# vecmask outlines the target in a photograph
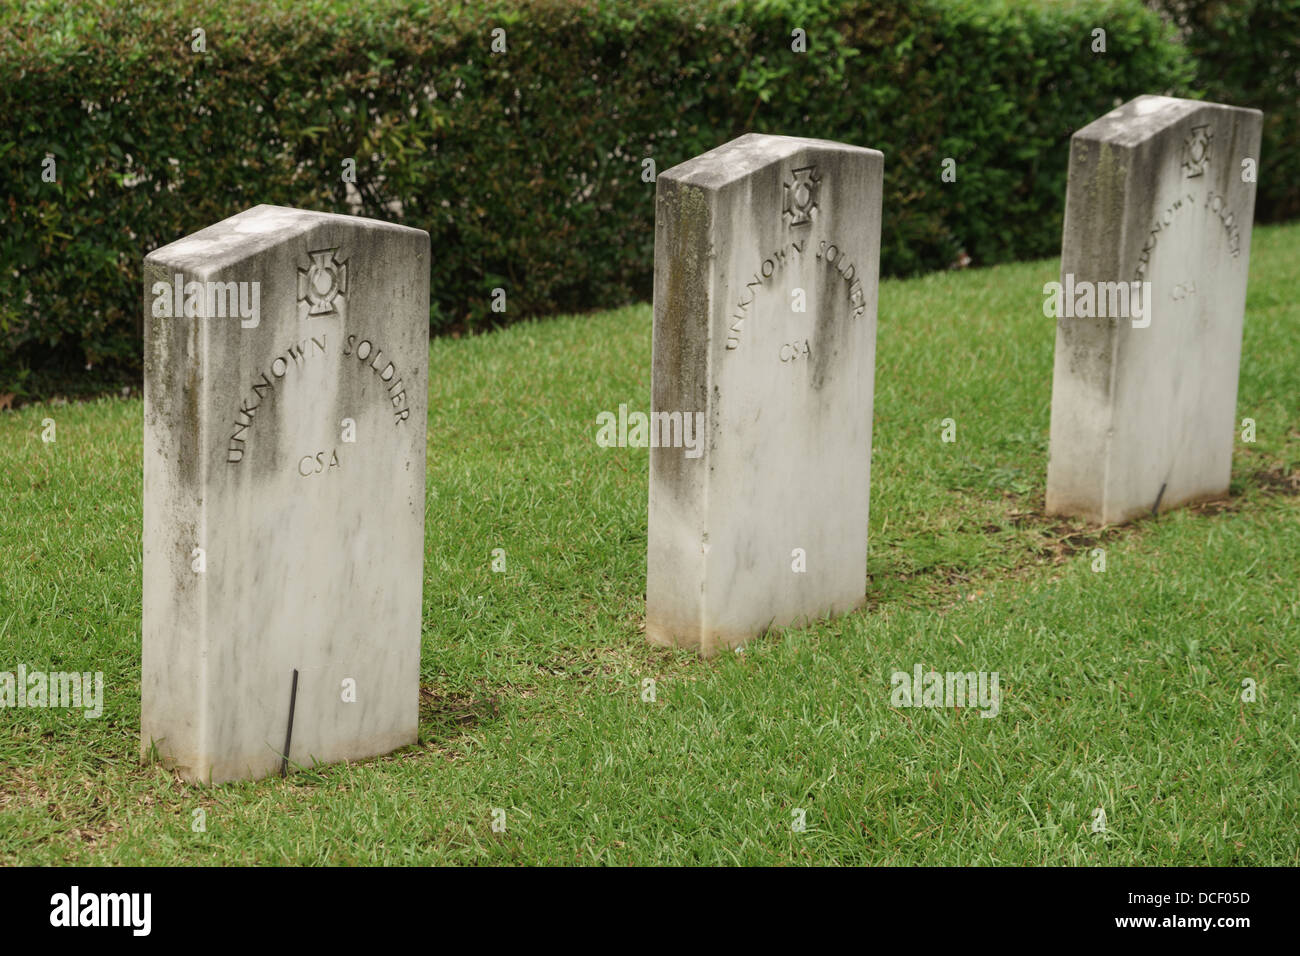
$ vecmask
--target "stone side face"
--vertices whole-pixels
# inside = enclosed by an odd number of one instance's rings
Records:
[[[142,750],[153,748],[188,779],[213,782],[262,776],[281,769],[294,671],[298,673],[289,761],[301,764],[363,758],[416,741],[423,571],[425,466],[428,379],[429,236],[421,231],[358,218],[260,206],[155,251],[144,262],[145,357]],[[257,284],[261,310],[255,322],[237,317],[162,315],[157,289],[214,283]]]
[[[646,636],[655,643],[697,648],[703,653],[738,645],[770,628],[803,623],[857,608],[865,595],[871,435],[883,158],[877,151],[824,141],[750,134],[659,175],[657,188],[652,410],[700,416],[706,434],[700,458],[687,457],[681,447],[651,448]]]
[[[1230,474],[1255,183],[1243,180],[1242,160],[1258,162],[1262,115],[1258,110],[1144,95],[1090,124],[1073,136],[1062,251],[1061,283],[1150,283],[1149,311],[1143,316],[1091,315],[1058,318],[1053,388],[1047,511],[1109,525],[1227,492]]]

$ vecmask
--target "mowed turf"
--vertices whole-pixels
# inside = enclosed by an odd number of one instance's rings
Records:
[[[33,405],[0,417],[0,670],[103,671],[106,699],[103,716],[40,709],[0,710],[0,862],[11,864],[329,864],[402,863],[1293,864],[1300,862],[1296,651],[1300,638],[1300,225],[1255,230],[1237,419],[1255,419],[1257,443],[1237,442],[1230,499],[1105,531],[1042,516],[1055,323],[1042,315],[1042,283],[1057,278],[1054,260],[883,283],[880,296],[867,609],[836,621],[775,634],[711,661],[646,646],[643,632],[648,452],[596,445],[597,412],[649,406],[651,312],[648,306],[519,325],[493,335],[432,343],[420,745],[360,764],[302,768],[288,778],[203,788],[138,759],[141,566],[141,401]],[[891,707],[891,673],[924,670],[998,672],[1001,712]],[[944,418],[956,421],[957,442],[939,440]],[[42,443],[43,420],[54,419],[57,441]],[[495,548],[505,549],[505,573],[492,572]]]

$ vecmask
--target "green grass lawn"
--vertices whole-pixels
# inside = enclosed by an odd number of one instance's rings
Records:
[[[880,296],[867,609],[834,622],[773,635],[711,661],[649,647],[643,636],[648,451],[596,446],[597,411],[649,407],[651,313],[647,306],[520,325],[482,337],[432,343],[420,745],[364,763],[303,769],[289,778],[202,788],[138,760],[141,568],[141,404],[138,399],[27,407],[0,415],[0,669],[104,671],[107,698],[103,717],[36,709],[0,711],[0,862],[30,864],[405,863],[1300,864],[1300,787],[1295,659],[1300,630],[1300,226],[1255,229],[1238,414],[1258,422],[1258,443],[1237,445],[1231,499],[1102,532],[1042,516],[1055,323],[1041,314],[1042,284],[1057,277],[1055,260],[883,283]],[[973,710],[891,708],[891,672],[924,669],[999,672],[1001,714],[986,720]],[[940,420],[956,419],[958,442],[940,442]],[[492,549],[506,549],[506,573],[491,572]],[[40,440],[45,418],[56,420],[56,443]],[[1091,831],[1096,807],[1105,808],[1106,833]],[[1244,679],[1258,682],[1257,700],[1241,700]],[[505,809],[505,832],[493,832],[493,808]],[[1106,571],[1092,571],[1097,547],[1106,549]],[[206,832],[192,832],[197,809],[206,810]],[[642,700],[644,679],[655,679],[655,701]],[[806,830],[793,830],[794,810],[805,810]]]

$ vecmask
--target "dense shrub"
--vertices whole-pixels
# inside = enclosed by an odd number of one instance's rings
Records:
[[[1069,135],[1101,113],[1141,92],[1185,92],[1191,66],[1159,16],[1136,0],[1035,6],[914,0],[791,0],[755,4],[670,0],[625,4],[548,0],[473,5],[405,0],[355,4],[241,0],[135,5],[72,1],[28,4],[0,23],[0,151],[7,173],[0,185],[0,391],[21,389],[25,368],[51,355],[132,369],[140,351],[140,259],[150,250],[259,202],[358,213],[426,228],[433,242],[432,317],[435,331],[536,314],[610,306],[650,297],[654,184],[642,181],[643,159],[652,158],[660,171],[749,130],[830,138],[880,148],[886,155],[882,268],[889,275],[946,267],[964,252],[976,265],[1054,253],[1059,247]],[[340,172],[347,157],[356,157],[359,208],[352,206]],[[491,291],[507,289],[507,315],[490,312]],[[40,180],[46,153],[57,160],[58,183]],[[1096,27],[1108,31],[1105,54],[1090,51]],[[941,162],[956,160],[957,182],[941,182]],[[506,30],[507,52],[490,51],[495,28]],[[796,27],[807,32],[807,53],[791,52]],[[205,30],[206,53],[191,50],[194,27]]]
[[[1195,58],[1195,88],[1209,100],[1263,109],[1264,118],[1255,219],[1266,222],[1300,218],[1300,0],[1157,0],[1152,5],[1163,11],[1179,28],[1186,45]]]

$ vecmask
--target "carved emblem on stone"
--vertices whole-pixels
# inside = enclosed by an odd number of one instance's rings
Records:
[[[335,302],[347,294],[347,261],[341,262],[336,258],[337,249],[327,249],[308,253],[312,264],[307,268],[299,268],[297,274],[298,302],[308,304],[308,316],[319,317],[336,314]]]
[[[1185,139],[1182,150],[1182,167],[1187,178],[1199,177],[1204,173],[1209,161],[1209,156],[1212,137],[1212,132],[1209,126],[1193,127],[1190,135]]]
[[[789,226],[809,225],[813,222],[818,204],[819,187],[821,180],[816,174],[816,166],[807,166],[792,170],[791,180],[784,184],[784,204],[783,217]]]

